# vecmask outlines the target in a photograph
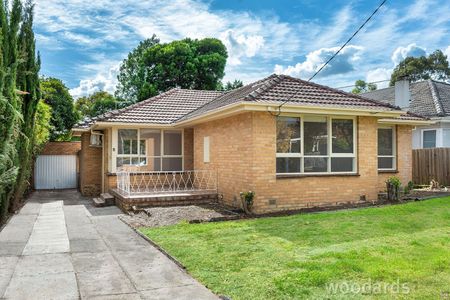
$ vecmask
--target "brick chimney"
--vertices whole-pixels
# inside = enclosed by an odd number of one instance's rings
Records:
[[[395,105],[401,107],[399,108],[405,109],[409,108],[411,98],[410,89],[410,82],[408,78],[404,77],[399,79],[399,80],[395,82]]]

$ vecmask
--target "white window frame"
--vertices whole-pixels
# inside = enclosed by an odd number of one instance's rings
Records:
[[[438,147],[438,141],[439,135],[438,137],[439,131],[437,128],[431,128],[429,129],[423,129],[421,133],[422,147],[424,149],[434,148]],[[425,148],[424,143],[424,135],[426,131],[434,131],[435,133],[435,147],[431,147]]]
[[[393,171],[397,170],[397,129],[395,125],[379,125],[377,131],[377,135],[378,133],[378,129],[391,129],[392,131],[392,145],[393,155],[378,155],[378,137],[377,140],[377,165],[378,171]],[[392,168],[378,168],[378,158],[392,158],[393,161]]]
[[[287,117],[300,118],[300,137],[301,141],[300,146],[301,148],[300,153],[276,153],[276,158],[288,157],[289,158],[300,158],[300,172],[282,173],[276,173],[277,176],[290,175],[304,175],[309,176],[334,174],[338,175],[343,174],[357,174],[357,140],[358,142],[357,133],[357,122],[355,116],[320,115],[302,114],[281,114],[280,117]],[[325,117],[327,121],[327,155],[305,155],[304,150],[304,119],[309,116],[320,117]],[[332,147],[333,136],[332,133],[332,120],[336,119],[353,120],[353,153],[332,153]],[[304,172],[304,158],[327,158],[327,172]],[[352,167],[353,171],[331,172],[331,162],[332,158],[340,158],[342,157],[353,158],[353,165]]]
[[[148,163],[148,159],[151,158],[151,159],[158,158],[160,159],[160,170],[164,172],[162,167],[164,158],[182,158],[182,167],[180,171],[184,171],[184,129],[172,129],[150,128],[141,127],[137,128],[127,128],[113,128],[113,139],[112,146],[113,150],[112,161],[112,168],[113,172],[117,172],[117,159],[122,157],[126,158],[130,157],[130,164],[132,158],[146,158],[146,166]],[[144,155],[140,155],[140,133],[141,129],[148,129],[159,130],[161,135],[160,144],[160,156],[147,156],[147,148]],[[118,130],[137,130],[137,141],[139,141],[137,147],[137,154],[118,154]],[[181,155],[166,155],[164,152],[164,133],[167,131],[177,131],[181,133]],[[171,172],[170,170],[166,172]]]

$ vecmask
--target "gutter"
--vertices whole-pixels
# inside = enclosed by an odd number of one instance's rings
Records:
[[[384,119],[380,119],[379,118],[378,123],[385,124],[395,124],[414,125],[431,125],[436,123],[436,121],[428,120],[408,120],[394,119],[390,119],[386,118]]]

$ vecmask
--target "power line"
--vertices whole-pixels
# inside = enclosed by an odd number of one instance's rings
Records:
[[[311,81],[315,76],[321,72],[324,68],[326,66],[344,49],[347,45],[362,29],[372,18],[379,10],[385,3],[388,0],[383,0],[367,19],[364,22],[352,35],[339,49],[339,50],[332,55],[307,81]],[[281,111],[281,107],[296,95],[298,94],[301,89],[300,87],[300,89],[281,103],[278,107],[278,115],[279,115]]]
[[[381,81],[367,82],[365,83],[368,84],[374,84],[378,83],[387,82],[391,80],[379,80]],[[353,87],[357,86],[355,84],[353,85],[343,86],[339,87],[335,87],[335,89],[341,89]]]
[[[379,5],[373,12],[365,21],[353,34],[340,48],[340,49],[329,58],[322,67],[311,76],[308,80],[309,81],[310,81],[332,60],[340,53],[343,49],[359,32],[371,19],[385,3],[388,0],[383,0]]]

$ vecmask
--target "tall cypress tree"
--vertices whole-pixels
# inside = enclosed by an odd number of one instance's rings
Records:
[[[17,160],[16,144],[19,133],[19,121],[21,120],[20,105],[20,100],[17,96],[16,91],[16,80],[18,61],[17,41],[22,14],[22,6],[20,0],[14,0],[10,14],[7,9],[9,5],[7,1],[2,1],[0,12],[1,36],[1,54],[2,58],[0,84],[1,115],[0,126],[1,131],[0,144],[0,219],[4,219],[9,207],[9,200],[13,192],[19,168],[14,164]]]
[[[16,86],[19,90],[24,92],[22,96],[21,111],[23,118],[20,128],[21,132],[17,144],[17,150],[20,160],[18,161],[19,171],[16,183],[14,198],[12,205],[13,209],[17,208],[21,201],[24,193],[29,185],[29,180],[31,173],[33,161],[34,138],[34,134],[35,117],[40,96],[39,85],[39,77],[40,61],[39,56],[36,56],[35,49],[35,39],[33,29],[33,10],[34,6],[31,1],[27,1],[24,10],[23,19],[19,35],[18,44],[18,49],[20,61],[17,71],[17,79]]]

